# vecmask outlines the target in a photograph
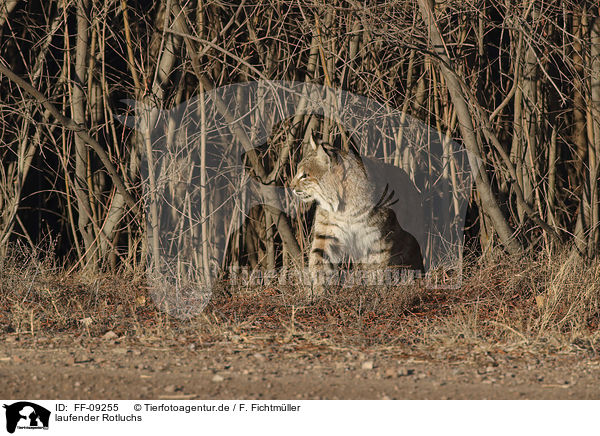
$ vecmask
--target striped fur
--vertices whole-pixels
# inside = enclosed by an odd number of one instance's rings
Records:
[[[391,205],[399,200],[387,184],[382,188],[375,183],[376,176],[370,177],[361,158],[351,152],[330,151],[319,145],[311,138],[310,146],[306,148],[303,158],[298,165],[296,174],[291,183],[291,188],[301,200],[306,202],[317,201],[317,206],[313,234],[313,240],[309,258],[309,268],[316,269],[333,270],[341,263],[348,259],[354,264],[372,268],[401,267],[423,271],[423,264],[420,247],[416,238],[401,227]]]

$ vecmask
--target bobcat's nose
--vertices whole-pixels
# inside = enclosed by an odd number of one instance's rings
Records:
[[[290,184],[290,187],[292,191],[296,196],[300,196],[300,195],[302,191],[299,188],[298,190],[298,185],[297,180],[294,179]]]
[[[292,192],[297,193],[298,182],[298,178],[296,177],[295,177],[291,180],[290,184],[290,188],[294,191]]]

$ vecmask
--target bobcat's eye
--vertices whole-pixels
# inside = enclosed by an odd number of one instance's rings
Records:
[[[298,177],[299,180],[302,180],[307,178],[308,176],[307,174],[303,173],[301,173]]]

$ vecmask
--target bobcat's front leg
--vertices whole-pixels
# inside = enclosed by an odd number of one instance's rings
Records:
[[[316,225],[314,237],[309,256],[309,268],[311,276],[312,297],[323,294],[325,288],[331,281],[336,268],[335,265],[338,261],[340,249],[338,239],[325,231],[328,230],[321,225]]]
[[[327,249],[326,244],[323,244],[321,240],[314,238],[309,256],[310,290],[310,297],[317,297],[323,294],[330,277],[334,271],[333,265],[327,255]]]

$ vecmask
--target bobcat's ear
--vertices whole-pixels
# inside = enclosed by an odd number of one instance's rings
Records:
[[[311,133],[309,140],[309,145],[312,151],[316,151],[318,148],[318,146],[314,140],[314,139]]]
[[[317,145],[316,152],[317,159],[318,159],[329,167],[331,167],[332,161],[331,162],[331,157],[322,145]]]

